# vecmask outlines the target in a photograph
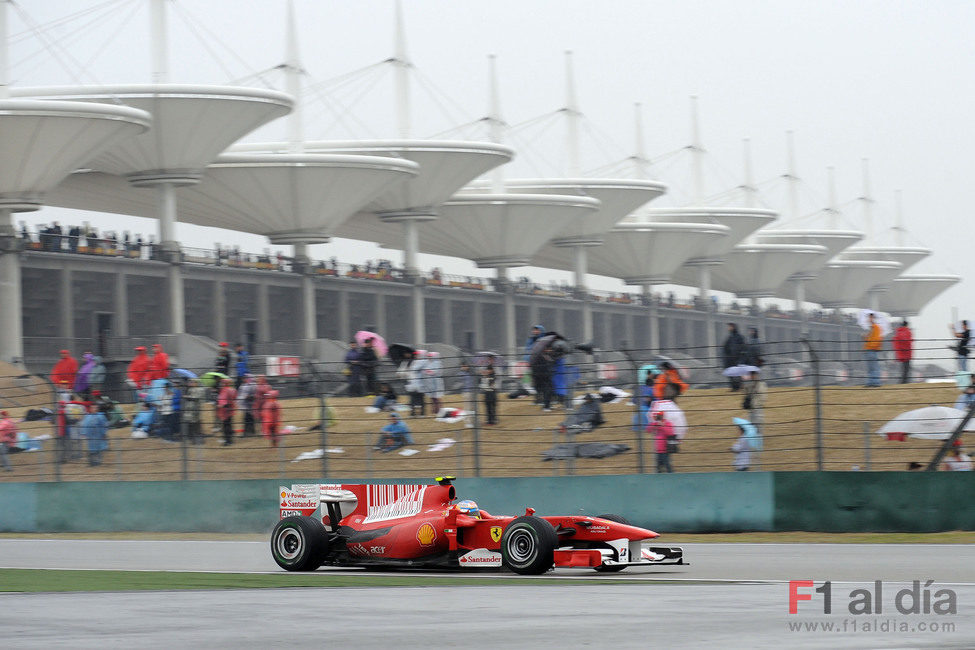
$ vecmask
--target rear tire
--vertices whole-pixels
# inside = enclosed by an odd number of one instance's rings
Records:
[[[598,516],[598,518],[626,525],[633,525],[626,518],[616,514],[603,514]],[[601,565],[594,568],[595,571],[603,573],[619,572],[625,569],[627,566],[609,566]]]
[[[501,540],[501,552],[503,565],[516,573],[526,575],[539,575],[549,570],[554,565],[554,551],[558,545],[558,537],[552,525],[546,520],[532,516],[523,516],[515,519],[506,527]]]
[[[314,571],[321,565],[328,550],[328,542],[327,531],[320,521],[311,517],[293,516],[280,520],[272,531],[270,543],[273,558],[278,565],[287,571]]]

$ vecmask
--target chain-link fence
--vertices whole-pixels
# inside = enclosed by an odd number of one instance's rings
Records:
[[[726,377],[727,350],[699,348],[664,357],[645,350],[580,350],[570,346],[544,360],[493,354],[444,354],[413,366],[383,360],[375,368],[342,362],[312,363],[276,358],[269,377],[254,377],[254,385],[232,375],[225,382],[209,368],[173,370],[166,378],[146,374],[133,389],[129,370],[121,365],[83,387],[77,377],[45,376],[11,374],[0,377],[0,405],[8,414],[0,428],[6,440],[4,481],[145,480],[341,477],[352,478],[423,477],[447,472],[461,476],[509,476],[575,474],[621,474],[657,471],[664,445],[658,430],[646,430],[654,412],[663,411],[680,442],[667,459],[676,472],[751,470],[903,470],[927,466],[959,424],[955,412],[940,412],[916,438],[908,425],[878,436],[879,428],[905,411],[936,405],[968,409],[968,375],[955,372],[953,359],[944,360],[944,341],[916,341],[904,384],[904,366],[886,351],[873,369],[882,386],[866,387],[872,377],[866,359],[827,341],[810,341],[804,348],[792,341],[765,343],[755,356],[736,359],[755,363],[767,394],[752,380],[746,363],[736,364],[743,378]],[[493,391],[497,405],[494,417],[487,406]],[[106,422],[86,415],[86,411],[101,411]]]

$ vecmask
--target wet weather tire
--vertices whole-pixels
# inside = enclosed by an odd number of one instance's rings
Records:
[[[501,540],[501,553],[504,566],[517,574],[534,575],[542,574],[554,565],[554,551],[558,545],[558,537],[552,525],[546,520],[532,516],[523,516],[515,519],[506,527]]]
[[[272,531],[270,545],[273,558],[278,565],[287,571],[314,571],[320,566],[328,550],[327,532],[321,522],[314,518],[301,516],[293,516],[280,520]]]
[[[603,514],[598,516],[598,518],[626,525],[632,525],[628,519],[616,514]],[[621,571],[627,567],[625,566],[609,566],[602,565],[595,567],[595,571],[604,573],[617,572]]]

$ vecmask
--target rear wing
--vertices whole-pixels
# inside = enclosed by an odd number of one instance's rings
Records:
[[[450,485],[358,484],[295,484],[289,487],[280,486],[279,491],[279,515],[281,519],[291,516],[315,516],[324,522],[328,514],[328,509],[322,510],[322,503],[339,503],[343,518],[353,514],[362,514],[365,522],[382,521],[417,515],[426,508],[444,506],[455,498],[455,489]]]

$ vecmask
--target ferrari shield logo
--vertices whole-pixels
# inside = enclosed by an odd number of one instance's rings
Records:
[[[495,543],[499,542],[501,538],[503,533],[502,528],[497,526],[490,527],[490,534],[491,538]]]

